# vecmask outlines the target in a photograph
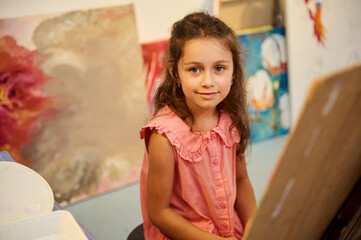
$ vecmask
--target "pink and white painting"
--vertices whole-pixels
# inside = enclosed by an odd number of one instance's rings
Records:
[[[137,181],[144,148],[143,144],[139,139],[139,131],[147,118],[147,107],[144,83],[142,72],[143,62],[141,48],[138,41],[133,5],[123,5],[112,7],[86,10],[47,15],[7,19],[0,20],[0,150],[8,151],[15,160],[34,169],[48,181],[58,202],[63,206]]]

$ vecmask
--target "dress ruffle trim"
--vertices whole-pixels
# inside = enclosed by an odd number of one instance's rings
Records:
[[[226,147],[231,147],[240,141],[239,135],[236,129],[234,127],[231,132],[228,130],[232,122],[228,114],[221,112],[220,119],[217,127],[205,132],[191,132],[190,127],[172,111],[167,107],[160,110],[156,117],[143,127],[140,132],[140,137],[143,139],[147,139],[151,131],[154,129],[160,134],[164,134],[175,148],[181,158],[191,162],[198,162],[202,160],[202,153],[212,139],[219,135]]]

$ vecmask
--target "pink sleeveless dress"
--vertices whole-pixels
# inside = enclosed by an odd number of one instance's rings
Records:
[[[236,195],[236,174],[235,170],[236,158],[236,143],[238,143],[240,138],[234,127],[230,133],[229,129],[232,123],[230,116],[226,112],[221,112],[218,126],[209,131],[203,132],[192,132],[189,126],[168,107],[166,106],[147,124],[141,129],[140,134],[141,138],[145,140],[146,146],[148,141],[151,130],[155,129],[158,133],[163,134],[168,138],[173,147],[175,159],[174,185],[170,202],[170,205],[173,210],[196,226],[204,230],[217,235],[225,237],[235,236],[238,240],[243,236],[243,226],[234,207]],[[148,154],[146,150],[144,157],[140,179],[140,187],[141,207],[144,223],[144,234],[146,240],[170,239],[151,223],[148,217],[146,206],[146,191],[148,167]]]

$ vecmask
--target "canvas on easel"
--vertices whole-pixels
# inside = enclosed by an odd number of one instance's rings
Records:
[[[275,239],[280,240],[285,239],[319,239],[326,229],[361,176],[361,150],[360,146],[361,138],[361,64],[329,75],[316,79],[310,90],[301,115],[296,125],[291,131],[284,149],[275,168],[258,209],[251,221],[251,225],[243,238],[249,240],[266,239]]]

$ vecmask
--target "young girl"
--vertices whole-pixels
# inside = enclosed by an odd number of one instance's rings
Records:
[[[165,80],[158,89],[155,99],[155,113],[150,122],[141,129],[141,138],[145,138],[146,150],[140,179],[142,213],[144,221],[144,231],[145,239],[189,239],[193,240],[230,239],[241,239],[246,225],[256,205],[253,189],[248,177],[244,155],[250,133],[246,104],[243,71],[241,66],[239,45],[235,33],[219,19],[201,11],[188,15],[174,24],[168,46],[168,64]]]

